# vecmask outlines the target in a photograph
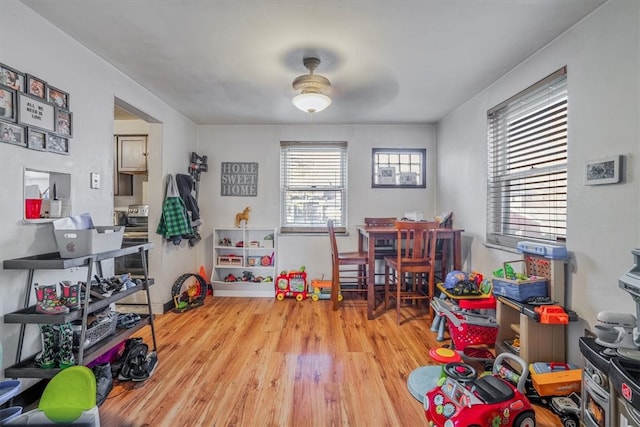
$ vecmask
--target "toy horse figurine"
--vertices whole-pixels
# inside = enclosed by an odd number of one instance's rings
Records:
[[[237,213],[235,219],[235,225],[236,227],[240,227],[241,221],[245,220],[244,226],[247,227],[249,220],[249,215],[251,210],[250,207],[246,207],[241,213]]]

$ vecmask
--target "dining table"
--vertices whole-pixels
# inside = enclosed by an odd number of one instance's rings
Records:
[[[358,250],[368,253],[368,261],[367,272],[368,280],[373,280],[373,283],[367,283],[367,319],[371,320],[375,318],[375,271],[376,251],[375,242],[380,239],[393,240],[397,240],[397,229],[393,226],[374,226],[358,225]],[[450,240],[451,244],[446,247],[451,251],[452,267],[455,270],[460,270],[462,265],[461,246],[461,235],[464,229],[452,228],[439,228],[432,230],[437,239],[445,239]]]

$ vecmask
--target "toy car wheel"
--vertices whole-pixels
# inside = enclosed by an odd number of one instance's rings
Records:
[[[284,298],[284,294],[280,293],[276,295],[276,297],[278,301],[282,301]]]
[[[319,296],[317,294],[313,294],[312,297],[312,299],[314,302],[319,300]]]
[[[303,300],[304,299],[304,295],[303,294],[300,294],[296,295],[296,300],[299,302]]]
[[[340,293],[338,296],[338,300],[340,303],[343,299],[343,297]]]
[[[527,411],[517,416],[514,422],[513,427],[535,427],[536,423],[535,422],[535,415],[533,412]]]
[[[562,422],[564,427],[579,427],[579,421],[577,417],[573,416],[567,416],[562,418]]]

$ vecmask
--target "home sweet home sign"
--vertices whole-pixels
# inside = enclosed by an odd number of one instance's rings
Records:
[[[258,163],[254,162],[222,162],[221,167],[221,196],[257,196],[258,180]]]

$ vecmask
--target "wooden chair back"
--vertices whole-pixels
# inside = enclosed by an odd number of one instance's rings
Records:
[[[397,237],[398,246],[397,251],[397,265],[400,270],[404,264],[419,264],[433,266],[436,249],[436,239],[431,231],[439,227],[439,222],[421,221],[396,221]]]

